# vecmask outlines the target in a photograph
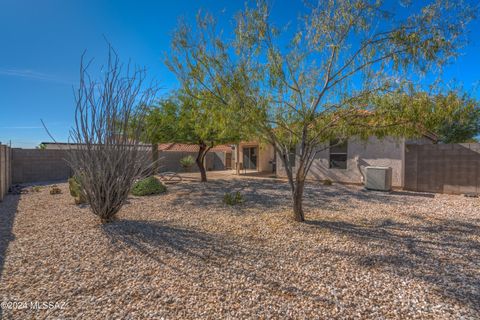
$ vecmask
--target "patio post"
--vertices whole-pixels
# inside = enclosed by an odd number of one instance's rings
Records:
[[[235,162],[236,170],[236,175],[240,175],[240,165],[239,158],[240,154],[239,152],[240,144],[236,144],[236,148],[235,146],[236,152]]]

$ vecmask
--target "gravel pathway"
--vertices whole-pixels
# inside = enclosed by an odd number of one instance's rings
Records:
[[[289,222],[289,188],[284,182],[252,178],[235,180],[218,180],[203,184],[188,181],[170,186],[167,194],[142,198],[132,197],[120,213],[118,221],[102,226],[87,208],[74,205],[66,184],[59,184],[64,194],[50,195],[46,186],[39,192],[6,197],[0,208],[0,302],[17,302],[16,311],[12,303],[0,310],[0,318],[130,319],[153,318],[178,319],[246,319],[279,318],[302,319],[327,318],[355,319],[475,319],[480,315],[480,199],[455,196],[400,192],[385,193],[365,191],[358,187],[309,185],[306,190],[305,208],[308,222],[302,224]],[[233,207],[223,205],[222,200],[225,191],[241,191],[246,203]],[[20,309],[18,303],[39,302]],[[53,304],[46,308],[44,302]]]

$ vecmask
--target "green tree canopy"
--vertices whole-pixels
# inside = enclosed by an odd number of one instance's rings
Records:
[[[377,108],[370,102],[372,97],[402,90],[433,68],[437,71],[457,55],[457,50],[466,40],[464,30],[475,13],[467,4],[460,1],[436,0],[428,1],[418,11],[411,7],[409,16],[398,15],[383,1],[351,0],[322,0],[313,3],[306,1],[304,9],[296,14],[299,20],[289,26],[276,26],[271,20],[271,9],[266,2],[260,1],[252,6],[247,3],[246,8],[235,16],[235,34],[224,35],[211,15],[199,15],[195,27],[181,22],[173,40],[169,66],[176,74],[186,91],[201,90],[210,101],[233,107],[245,114],[244,118],[254,123],[264,139],[272,144],[284,165],[292,192],[294,219],[304,221],[303,194],[306,177],[317,154],[329,146],[328,141],[335,137],[340,143],[352,135],[368,136],[373,133],[380,136],[389,134],[418,135],[417,113],[406,108],[388,108],[386,103]],[[296,165],[292,163],[290,155],[295,145]]]
[[[432,131],[438,135],[440,141],[444,143],[455,143],[476,142],[477,138],[480,134],[480,105],[478,101],[466,95],[461,95],[455,92],[451,92],[445,95],[438,94],[432,98],[432,107],[434,110],[438,109],[440,114],[443,112],[444,116],[437,121],[437,124]]]
[[[211,100],[208,94],[206,96],[203,92],[190,90],[188,93],[181,91],[176,92],[169,97],[160,101],[158,105],[148,108],[148,115],[145,122],[145,135],[150,141],[161,142],[174,142],[199,145],[199,150],[196,161],[201,174],[202,181],[207,181],[204,161],[207,154],[210,149],[217,145],[224,144],[237,143],[243,138],[249,135],[249,126],[242,119],[241,115],[232,105],[224,104],[219,104],[215,99]]]
[[[409,134],[404,129],[410,127],[410,132],[416,132],[429,131],[437,135],[439,142],[446,143],[459,143],[475,141],[475,137],[480,134],[480,106],[478,101],[458,91],[450,91],[445,94],[441,93],[430,93],[421,91],[407,93],[405,92],[397,92],[371,97],[370,102],[378,113],[386,110],[389,114],[388,122],[402,122],[406,124],[386,131],[391,134],[396,130],[397,135],[404,136]]]

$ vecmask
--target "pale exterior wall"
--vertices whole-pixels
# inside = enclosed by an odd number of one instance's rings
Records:
[[[350,183],[363,184],[363,177],[366,166],[384,166],[392,168],[392,184],[396,187],[403,187],[404,177],[404,149],[405,143],[403,139],[386,138],[382,140],[372,137],[367,141],[363,141],[353,138],[348,141],[347,160],[347,169],[329,169],[329,150],[327,149],[318,153],[314,161],[307,177],[308,179],[317,180],[330,180],[345,183]],[[282,176],[286,176],[282,161],[277,161],[277,175]]]
[[[63,144],[53,144],[47,143],[49,144],[44,144],[46,150],[66,150],[73,149],[77,148],[73,145]]]
[[[272,172],[273,174],[273,167],[272,162],[274,159],[274,149],[272,145],[268,144],[261,144],[259,148],[258,170],[260,172]]]
[[[259,143],[255,141],[250,141],[248,142],[242,142],[236,146],[239,148],[238,153],[235,149],[232,155],[233,157],[232,161],[233,163],[233,167],[235,168],[237,162],[243,164],[243,147],[258,147],[257,168],[257,172],[273,172],[273,166],[271,162],[274,160],[274,150],[272,145]],[[236,158],[238,154],[238,159]]]

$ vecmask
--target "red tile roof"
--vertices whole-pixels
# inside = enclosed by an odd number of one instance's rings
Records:
[[[166,143],[164,144],[159,144],[159,150],[161,151],[174,152],[198,152],[200,146],[192,144],[174,143]],[[232,148],[228,145],[218,145],[210,149],[210,151],[215,152],[232,152]]]

